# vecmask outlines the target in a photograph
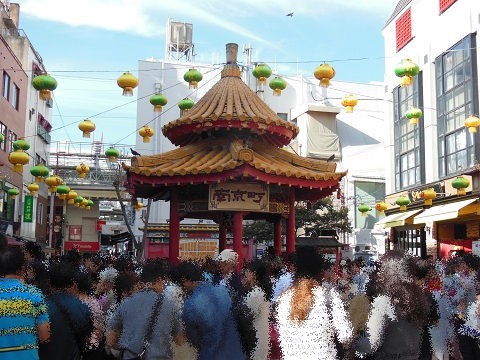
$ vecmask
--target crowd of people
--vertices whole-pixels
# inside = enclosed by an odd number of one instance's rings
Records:
[[[281,258],[271,255],[239,265],[237,254],[232,250],[224,250],[215,258],[202,261],[181,261],[175,265],[162,258],[139,263],[126,256],[69,253],[59,257],[46,258],[37,244],[28,242],[23,248],[9,246],[0,240],[0,359],[198,359],[202,360],[333,359],[480,359],[480,302],[478,282],[480,271],[480,258],[469,254],[441,260],[423,259],[396,252],[386,253],[379,261],[343,260],[337,267],[311,249],[297,247],[297,252]]]

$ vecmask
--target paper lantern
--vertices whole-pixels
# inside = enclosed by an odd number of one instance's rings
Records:
[[[270,81],[269,86],[273,91],[273,95],[276,96],[280,96],[283,89],[284,90],[285,89],[287,85],[286,81],[282,78],[277,76],[278,77],[276,77]]]
[[[70,190],[68,194],[67,193],[68,204],[70,205],[74,205],[74,201],[78,195],[74,190]]]
[[[465,120],[464,124],[468,129],[470,133],[476,133],[477,131],[477,127],[480,126],[480,118],[479,118],[475,116],[470,116]]]
[[[143,138],[143,142],[145,143],[149,143],[151,138],[154,134],[154,132],[152,128],[150,126],[146,125],[139,129],[139,135]]]
[[[265,85],[266,84],[266,80],[271,76],[272,72],[271,68],[266,64],[262,63],[260,64],[259,64],[254,68],[252,73],[255,78],[257,78],[259,84]]]
[[[43,182],[45,177],[49,175],[49,169],[45,166],[43,164],[39,164],[35,166],[34,166],[30,169],[30,173],[35,177],[35,181],[38,182]]]
[[[352,113],[354,108],[358,103],[358,99],[353,95],[352,94],[348,94],[343,98],[341,102],[342,106],[344,106],[346,110],[346,113]]]
[[[26,187],[32,196],[35,196],[39,190],[39,185],[37,183],[33,182]]]
[[[120,154],[118,150],[113,147],[109,147],[111,148],[106,149],[105,154],[109,161],[114,162],[116,161]]]
[[[149,100],[152,105],[154,106],[154,112],[156,112],[158,113],[162,111],[162,107],[166,105],[168,101],[167,102],[167,98],[163,95],[158,93],[153,95],[152,95]]]
[[[133,89],[137,86],[139,82],[137,78],[132,74],[129,72],[124,72],[117,80],[117,85],[123,89],[123,96],[133,96]]]
[[[370,206],[365,204],[362,204],[358,206],[358,211],[361,212],[362,216],[366,217],[367,216],[367,212],[372,210]]]
[[[25,165],[29,163],[29,158],[28,154],[24,152],[25,151],[19,149],[19,150],[12,151],[8,156],[8,160],[12,165],[13,163],[13,171],[17,172],[18,173],[22,173],[23,171],[23,165]]]
[[[330,81],[335,75],[335,71],[333,67],[328,64],[325,63],[320,65],[314,70],[314,75],[319,81],[320,79],[319,85],[323,87],[327,87],[330,85]]]
[[[203,75],[197,70],[194,68],[190,68],[184,75],[184,80],[189,83],[189,88],[194,89],[198,88],[198,82],[199,82],[203,79]]]
[[[462,176],[458,176],[455,180],[453,180],[451,184],[453,188],[455,188],[457,191],[457,195],[460,196],[466,195],[466,191],[465,189],[469,187],[470,183],[470,181]]]
[[[381,201],[377,203],[376,202],[375,208],[379,214],[383,216],[384,215],[384,211],[388,208],[388,206],[385,202]]]
[[[40,99],[45,101],[51,99],[51,91],[55,90],[57,86],[57,81],[51,76],[47,74],[43,74],[41,75],[35,76],[32,81],[32,85],[38,92],[39,90],[39,95]]]
[[[435,199],[437,194],[433,188],[423,190],[420,194],[420,196],[424,201],[425,205],[427,205],[431,206],[433,202],[433,199]]]
[[[399,77],[401,77],[400,83],[402,87],[409,86],[413,84],[413,79],[419,72],[419,66],[410,59],[403,59],[395,68],[395,74]]]
[[[411,202],[409,198],[405,196],[400,196],[402,197],[398,197],[395,202],[400,207],[400,211],[406,211],[407,209],[407,207]]]
[[[409,123],[413,125],[417,125],[418,123],[418,119],[423,116],[423,113],[421,109],[414,107],[413,107],[406,112],[405,116],[408,120],[409,118]]]
[[[7,192],[9,196],[13,199],[15,199],[19,194],[19,190],[15,188],[12,188],[7,191]]]
[[[96,129],[96,125],[90,120],[88,119],[83,120],[78,126],[78,128],[82,131],[84,139],[85,138],[90,138],[90,133],[94,131]]]
[[[86,178],[86,176],[89,172],[90,170],[88,166],[86,164],[82,163],[76,167],[76,170],[80,178]]]

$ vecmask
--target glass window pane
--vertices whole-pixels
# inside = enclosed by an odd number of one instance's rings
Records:
[[[445,87],[445,91],[448,91],[452,89],[454,85],[454,75],[453,71],[449,71],[451,72],[446,73],[444,77]]]
[[[447,174],[455,173],[457,171],[456,160],[456,156],[454,155],[448,155],[446,159],[447,159]]]

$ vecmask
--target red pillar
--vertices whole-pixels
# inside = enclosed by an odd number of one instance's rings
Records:
[[[286,252],[287,254],[295,252],[295,191],[293,187],[291,187],[289,197],[289,215],[287,219],[286,230]]]
[[[219,226],[219,253],[225,249],[226,249],[226,245],[227,229],[226,225],[224,221],[220,221]]]
[[[243,213],[238,211],[233,213],[233,249],[238,255],[238,267],[240,268],[243,263],[242,239],[243,231],[243,226],[242,228],[243,220]]]
[[[282,254],[282,217],[278,217],[275,221],[274,226],[274,242],[275,254],[279,256],[283,255]]]
[[[179,251],[180,229],[180,219],[178,209],[178,199],[177,188],[175,187],[171,189],[170,196],[170,208],[169,231],[169,260],[175,263],[179,261]]]

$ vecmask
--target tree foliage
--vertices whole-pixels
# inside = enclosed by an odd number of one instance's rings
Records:
[[[254,243],[272,243],[274,239],[274,227],[273,223],[263,220],[257,220],[247,224],[245,224],[243,228],[243,237],[246,239],[254,239]]]
[[[296,230],[303,227],[306,236],[317,236],[321,234],[323,230],[335,230],[339,233],[349,233],[353,230],[348,215],[348,207],[343,206],[338,209],[334,206],[331,198],[324,198],[312,203],[301,202],[296,204],[296,216],[295,221]]]

